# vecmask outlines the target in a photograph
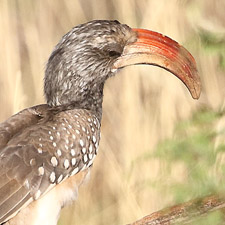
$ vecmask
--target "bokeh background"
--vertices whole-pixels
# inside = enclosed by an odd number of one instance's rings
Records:
[[[78,24],[95,19],[116,19],[133,27],[146,28],[166,34],[186,47],[196,59],[203,89],[201,97],[198,101],[193,100],[183,84],[176,78],[167,72],[159,68],[150,66],[135,66],[124,69],[117,75],[106,82],[104,93],[102,132],[99,154],[94,163],[90,181],[81,188],[78,202],[64,209],[59,220],[59,224],[75,225],[82,224],[88,225],[125,224],[136,220],[152,212],[181,201],[190,199],[201,195],[205,179],[209,179],[210,188],[205,190],[203,194],[212,193],[216,188],[215,183],[223,180],[223,152],[223,147],[225,121],[223,112],[225,105],[225,0],[160,0],[64,0],[60,1],[52,0],[0,0],[0,122],[22,109],[44,102],[43,89],[43,80],[45,64],[53,48],[58,42],[62,35]],[[202,169],[203,177],[192,178],[189,168],[198,165]],[[209,165],[203,163],[213,158],[213,162]],[[220,155],[217,151],[218,146],[222,149]],[[185,197],[181,198],[183,193],[189,193]],[[180,153],[186,154],[179,158]],[[158,151],[163,154],[154,154]],[[172,157],[173,152],[177,153]]]

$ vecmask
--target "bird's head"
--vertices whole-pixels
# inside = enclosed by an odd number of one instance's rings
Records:
[[[47,64],[45,76],[45,93],[48,104],[52,106],[67,104],[74,102],[82,103],[86,101],[90,106],[92,101],[102,101],[102,92],[105,80],[117,72],[117,70],[129,65],[140,64],[149,64],[159,66],[169,71],[182,80],[189,90],[193,98],[198,98],[201,90],[199,78],[197,72],[195,60],[187,50],[171,39],[165,36],[155,32],[142,29],[133,29],[128,26],[117,21],[96,20],[74,27],[71,31],[64,35],[60,41],[56,46],[49,59]]]

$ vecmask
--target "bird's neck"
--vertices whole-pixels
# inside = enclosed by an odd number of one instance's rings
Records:
[[[101,85],[94,87],[96,88],[91,88],[91,90],[87,91],[86,95],[84,95],[84,97],[77,100],[72,103],[74,107],[74,108],[78,108],[85,109],[92,111],[96,116],[99,120],[100,123],[102,116],[102,110],[103,94],[103,90],[104,84],[101,84]]]
[[[52,107],[62,108],[64,110],[69,110],[77,108],[79,109],[83,109],[90,110],[101,122],[102,112],[103,92],[104,83],[100,83],[102,84],[94,84],[90,87],[84,90],[85,89],[76,88],[72,88],[65,93],[60,92],[62,91],[57,92],[56,91],[54,95],[49,95],[47,99],[47,103]]]

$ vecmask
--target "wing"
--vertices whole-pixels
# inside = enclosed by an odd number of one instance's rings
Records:
[[[76,110],[63,111],[49,115],[41,112],[46,111],[46,107],[42,106],[25,110],[18,114],[12,117],[8,120],[0,125],[1,142],[0,157],[0,223],[7,221],[23,208],[49,191],[49,190],[69,177],[89,167],[92,163],[97,153],[97,149],[99,141],[99,136],[100,124],[96,117],[86,110],[74,109]]]
[[[13,137],[13,136],[17,134],[26,128],[37,123],[43,117],[42,112],[43,111],[48,108],[47,105],[40,105],[31,108],[25,109],[18,113],[12,116],[4,122],[0,124],[0,155],[2,150],[2,149],[7,146],[7,144]]]
[[[8,143],[17,135],[29,127],[34,125],[38,123],[42,117],[40,112],[46,108],[46,105],[42,105],[26,109],[14,115],[4,122],[0,124],[0,223],[4,222],[9,213],[11,215],[26,202],[28,202],[31,197],[27,190],[18,180],[16,174],[21,174],[21,171],[16,171],[18,167],[22,170],[29,169],[21,163],[21,159],[18,155],[24,147],[20,146],[10,146]]]

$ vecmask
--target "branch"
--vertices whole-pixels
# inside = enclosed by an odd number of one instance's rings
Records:
[[[216,195],[213,195],[201,198],[192,200],[188,202],[184,203],[164,209],[161,210],[153,213],[133,223],[129,224],[130,225],[162,225],[183,224],[188,224],[192,222],[196,217],[201,216],[219,209],[225,208],[225,197],[220,197]]]

